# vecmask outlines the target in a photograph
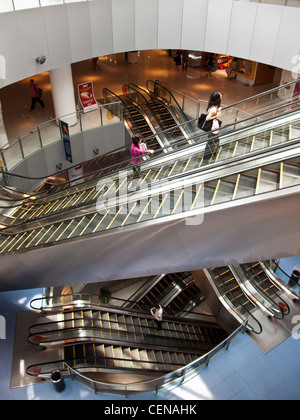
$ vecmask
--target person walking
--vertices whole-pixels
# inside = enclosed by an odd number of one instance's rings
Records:
[[[188,58],[189,52],[187,50],[183,50],[182,55],[182,70],[187,70]]]
[[[34,79],[31,79],[30,82],[30,87],[32,102],[30,111],[32,111],[35,109],[36,103],[37,101],[41,106],[43,108],[46,106],[40,97],[41,95],[41,89],[38,88],[37,84],[34,83]]]
[[[178,71],[180,70],[181,62],[181,52],[178,50],[177,50],[174,57],[175,66],[175,70]]]
[[[162,329],[162,324],[163,308],[160,306],[162,305],[157,305],[150,309],[151,314],[154,316],[154,320],[156,324],[158,329]]]
[[[211,121],[211,130],[208,134],[208,139],[205,150],[204,154],[204,158],[207,162],[209,159],[211,164],[213,160],[219,143],[218,133],[221,123],[222,122],[218,119],[221,113],[221,104],[222,96],[220,92],[216,91],[211,94],[208,102],[207,111],[206,121]]]

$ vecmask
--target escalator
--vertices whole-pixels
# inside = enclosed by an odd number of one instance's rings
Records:
[[[123,105],[123,115],[124,123],[126,127],[132,136],[136,134],[141,134],[142,138],[146,138],[152,136],[155,132],[149,120],[144,113],[142,109],[138,109],[126,96],[121,97],[117,95],[108,89],[104,88],[103,91],[103,96],[105,103],[120,101]],[[147,143],[149,149],[153,149],[155,150],[164,147],[157,136],[153,136]]]
[[[260,329],[258,327],[259,323],[255,314],[257,310],[262,311],[266,316],[280,320],[289,315],[290,311],[289,305],[283,296],[291,296],[294,301],[299,301],[299,297],[290,290],[278,279],[273,271],[266,262],[255,262],[253,263],[245,263],[240,265],[221,267],[215,267],[204,271],[217,294],[220,300],[228,310],[233,315],[242,322],[248,319],[248,325],[255,332],[259,333]]]
[[[164,307],[164,313],[171,315],[178,315],[181,311],[184,312],[193,296],[196,302],[198,295],[201,295],[200,290],[194,285],[194,281],[189,273],[171,273],[169,274],[163,275],[156,279],[150,280],[139,294],[135,293],[133,297],[130,300],[136,299],[137,303],[133,306],[128,304],[127,307],[143,308],[144,310],[148,310],[156,304],[159,304]]]
[[[154,117],[157,123],[158,131],[165,131],[165,139],[164,144],[166,147],[175,141],[177,141],[188,137],[183,126],[180,125],[181,121],[177,119],[176,115],[169,106],[170,105],[152,93],[132,83],[128,85],[123,85],[123,92],[129,100],[140,105],[147,113],[151,113]],[[185,122],[189,121],[186,117]]]
[[[227,132],[221,137],[214,164],[203,167],[203,142],[175,149],[173,153],[162,153],[157,159],[149,160],[143,164],[138,188],[133,182],[131,168],[100,179],[97,187],[91,180],[91,198],[93,188],[97,190],[98,197],[77,206],[67,206],[60,211],[21,221],[17,217],[13,225],[9,216],[7,224],[4,219],[0,237],[0,257],[19,254],[20,262],[24,265],[25,251],[38,250],[43,262],[43,270],[52,270],[46,265],[52,260],[45,256],[55,253],[55,259],[59,265],[63,254],[55,245],[62,244],[67,254],[72,250],[70,257],[80,251],[80,262],[89,256],[91,264],[99,264],[106,253],[106,247],[117,231],[120,238],[137,234],[134,239],[130,239],[129,245],[133,245],[141,232],[140,228],[152,233],[146,233],[151,243],[155,237],[158,245],[161,241],[163,232],[157,224],[163,221],[165,229],[172,229],[175,221],[191,219],[203,214],[204,208],[212,214],[216,211],[223,212],[228,203],[233,210],[235,205],[246,211],[249,204],[258,205],[269,203],[269,198],[279,200],[297,194],[300,177],[299,170],[299,119],[296,112],[267,120],[246,128],[238,129],[233,133]],[[195,246],[195,238],[191,238],[191,230],[186,229],[179,234],[182,238],[189,234],[189,240],[185,239],[184,257],[189,260],[188,265],[180,264],[181,258],[174,259],[174,271],[193,270],[199,257],[189,258]],[[10,259],[3,258],[0,278],[6,278],[8,271],[13,279],[15,271],[10,267]],[[131,266],[125,256],[119,267],[130,267],[130,272],[125,273],[127,278],[148,273],[144,267],[138,274],[131,273]],[[169,270],[163,264],[163,260],[158,260],[160,265],[155,272],[153,268],[157,263],[151,265],[152,269],[149,273],[153,275]],[[114,242],[113,250],[122,256],[121,241]],[[169,243],[164,246],[166,254],[170,253],[173,244]],[[206,241],[213,236],[213,228],[206,232]],[[34,278],[40,277],[38,265],[34,267]],[[267,141],[261,141],[262,134],[268,138],[266,149],[260,149]],[[46,197],[46,206],[55,196],[49,193]],[[227,253],[225,249],[218,251],[217,257],[222,261],[222,253]],[[89,250],[88,242],[93,237],[94,248]],[[150,264],[150,260],[144,257],[145,253],[139,257],[145,262]],[[96,256],[93,249],[102,249],[101,254]],[[85,239],[85,248],[80,245],[80,239]],[[82,184],[82,195],[88,184]],[[251,229],[261,229],[261,225],[257,224]],[[171,255],[175,255],[177,251],[174,246]],[[293,242],[284,245],[291,249]],[[31,211],[39,204],[37,199]],[[64,281],[59,275],[55,281]],[[91,279],[92,271],[88,275],[87,281]],[[274,251],[267,258],[274,258]],[[226,260],[230,265],[231,259],[226,256]],[[197,241],[205,240],[200,235]],[[288,205],[285,212],[292,210]],[[204,247],[201,256],[207,252]],[[156,249],[157,245],[152,244],[152,249]],[[62,199],[67,198],[62,191]],[[203,266],[198,261],[197,268]],[[246,148],[248,153],[242,154]],[[256,143],[258,136],[261,140]],[[12,280],[6,280],[11,284]],[[258,254],[257,259],[262,257]]]
[[[71,207],[89,204],[96,200],[99,193],[96,189],[98,180],[102,177],[115,174],[116,172],[131,166],[129,159],[115,165],[109,166],[107,168],[88,175],[78,180],[78,184],[70,187],[68,182],[55,189],[57,193],[45,194],[24,194],[28,198],[24,200],[20,207],[10,214],[9,218],[1,220],[4,225],[16,224],[20,218],[20,222],[42,216],[44,214],[50,215],[52,211],[59,212]],[[238,130],[238,125],[234,124],[236,130],[235,134],[224,136],[214,158],[215,162],[222,162],[238,156],[246,155],[257,150],[264,150],[275,145],[286,143],[300,135],[299,120],[296,113],[282,122],[282,118],[277,118],[271,123],[261,124],[252,128]],[[211,156],[205,157],[201,148],[199,153],[199,146],[202,146],[202,141],[197,145],[187,148],[185,142],[180,142],[173,153],[164,154],[167,150],[163,149],[154,160],[144,162],[141,168],[145,168],[146,182],[156,179],[166,178],[179,173],[186,173],[191,170],[200,168],[210,163]],[[14,202],[7,201],[6,209],[15,206]],[[127,173],[131,178],[131,172],[128,168]],[[14,175],[8,175],[11,179]]]
[[[30,326],[28,339],[30,343],[48,348],[58,348],[57,354],[64,356],[57,361],[52,360],[30,366],[26,369],[28,374],[43,375],[51,373],[55,364],[61,369],[61,365],[64,361],[73,368],[81,369],[85,372],[94,370],[99,373],[119,373],[145,375],[160,375],[182,367],[206,353],[225,339],[228,335],[220,326],[212,322],[206,322],[167,316],[163,317],[162,330],[157,330],[154,326],[153,318],[150,314],[132,309],[127,310],[114,306],[77,303],[75,298],[71,303],[76,307],[72,310],[66,308],[60,312],[50,312],[39,317],[39,323]],[[87,298],[81,296],[80,303]]]
[[[198,173],[183,178],[175,176],[165,184],[158,184],[154,183],[151,189],[146,188],[127,193],[128,181],[126,177],[116,184],[112,181],[108,186],[104,183],[98,193],[102,193],[98,201],[90,207],[83,208],[79,216],[77,208],[60,214],[61,220],[55,215],[49,216],[22,224],[3,229],[0,235],[0,254],[4,254],[73,238],[106,231],[114,228],[147,222],[168,216],[190,214],[191,211],[225,203],[258,196],[269,192],[274,192],[298,185],[300,181],[300,157],[287,157],[286,159],[280,159],[277,154],[276,162],[261,166],[257,158],[254,160],[257,167],[253,169],[253,162],[244,165],[244,169],[239,165],[233,170],[228,167],[228,175],[220,176],[218,171],[210,173],[206,180]],[[118,196],[110,198],[108,194],[109,190],[119,191],[122,186],[126,189]],[[288,154],[294,156],[294,152],[292,148]],[[147,171],[145,180],[151,171]]]
[[[1,220],[3,224],[7,226],[50,216],[55,213],[59,217],[61,213],[67,210],[80,209],[96,202],[102,193],[98,178],[89,177],[85,182],[57,193],[44,196],[31,196],[26,200],[6,219]],[[216,151],[215,162],[224,162],[232,158],[249,154],[259,150],[266,150],[271,147],[289,142],[299,134],[299,120],[296,116],[294,120],[289,120],[284,124],[280,123],[274,124],[266,129],[264,125],[260,128],[242,130],[239,135],[235,134],[227,137],[226,141]],[[191,171],[201,169],[209,162],[209,158],[205,160],[202,152],[195,146],[181,149],[164,157],[159,157],[143,164],[141,174],[144,185],[179,174],[187,174]],[[108,182],[108,188],[115,191],[119,195],[127,192],[132,182],[132,171],[124,166],[126,180],[116,180],[116,184],[112,186],[114,177],[120,173],[112,172]],[[276,173],[262,172],[260,176],[265,177],[276,178]],[[103,177],[103,171],[98,175]],[[231,186],[229,181],[226,186]],[[297,173],[296,166],[294,169]]]
[[[223,267],[214,267],[203,271],[214,286],[216,292],[223,304],[233,316],[235,318],[241,323],[247,321],[247,325],[250,330],[257,334],[262,333],[262,328],[260,323],[252,313],[255,308],[255,302],[248,297],[241,288],[237,280],[229,267],[225,266]]]
[[[284,316],[290,314],[290,309],[288,304],[282,297],[282,289],[274,283],[266,273],[260,263],[259,261],[255,263],[250,263],[244,264],[234,267],[234,269],[241,280],[247,279],[246,282],[249,282],[257,291],[262,297],[264,306],[268,304],[269,308],[276,319],[283,319]]]

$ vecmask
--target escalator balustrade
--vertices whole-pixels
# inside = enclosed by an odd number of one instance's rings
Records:
[[[101,200],[96,209],[79,216],[75,214],[67,220],[51,223],[46,218],[44,226],[34,225],[29,229],[27,225],[26,230],[8,234],[0,233],[0,254],[4,254],[64,240],[128,225],[157,219],[161,217],[180,214],[206,206],[210,206],[260,194],[269,191],[275,191],[288,186],[300,185],[300,157],[295,157],[284,161],[232,175],[204,182],[200,180],[182,182],[182,187],[177,187],[178,183],[169,183],[157,190],[139,190],[128,195],[116,197],[119,200],[113,200],[113,206],[106,206],[107,191],[101,196]],[[118,185],[125,185],[124,181]]]
[[[239,266],[250,282],[258,291],[263,296],[270,301],[271,307],[276,318],[282,319],[284,315],[288,315],[290,311],[289,305],[283,299],[281,296],[282,294],[282,290],[274,284],[265,272],[259,262],[251,263],[243,264]]]
[[[51,315],[52,322],[45,322],[45,315],[39,319],[40,323],[31,326],[29,330],[29,342],[46,346],[63,345],[64,361],[73,368],[86,370],[95,369],[99,371],[122,371],[127,374],[134,371],[142,373],[161,373],[170,372],[184,366],[204,354],[225,339],[229,335],[217,324],[192,320],[184,320],[172,317],[163,317],[163,329],[158,331],[154,326],[153,317],[141,312],[120,310],[109,306],[105,308],[93,309],[82,308],[57,314],[57,321],[53,321],[53,315]],[[29,366],[26,372],[33,375],[50,373],[53,368],[54,361],[43,364]],[[61,360],[56,362],[62,364]]]
[[[90,181],[83,184],[72,187],[67,190],[63,190],[59,193],[47,195],[33,200],[25,201],[22,205],[15,209],[9,217],[1,221],[8,226],[19,224],[28,221],[45,217],[77,208],[90,205],[95,202],[101,192],[97,188],[98,178],[103,172],[89,176]],[[187,173],[192,170],[196,170],[200,168],[205,164],[210,163],[212,156],[207,159],[203,160],[203,152],[195,151],[192,153],[172,160],[172,154],[165,163],[155,164],[156,160],[150,166],[142,165],[141,170],[142,180],[146,183],[167,178],[174,175]],[[259,149],[267,144],[273,146],[276,138],[276,144],[293,139],[291,122],[286,129],[279,127],[288,135],[280,136],[274,134],[275,128],[263,131],[263,135],[266,137],[264,141],[257,142],[257,135],[235,138],[221,145],[216,151],[214,158],[215,162],[219,162]],[[132,172],[131,169],[127,170],[127,181],[123,186],[123,192],[125,186],[129,187],[132,176]],[[267,176],[271,177],[270,171],[262,173],[262,178]],[[273,173],[273,179],[277,175]],[[114,178],[119,175],[113,175]],[[297,124],[296,120],[293,124]],[[298,170],[294,168],[295,172]]]

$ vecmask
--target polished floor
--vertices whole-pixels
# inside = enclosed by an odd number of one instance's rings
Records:
[[[41,294],[43,290],[23,290],[0,293],[0,313],[6,321],[6,339],[0,339],[0,399],[17,400],[86,400],[117,401],[149,400],[153,401],[188,400],[300,400],[300,365],[299,361],[300,347],[300,334],[290,337],[265,355],[247,335],[242,335],[225,351],[210,362],[209,366],[201,369],[197,375],[181,384],[164,388],[155,393],[147,393],[129,397],[114,396],[101,394],[97,395],[70,379],[66,378],[66,389],[58,394],[51,383],[10,389],[11,369],[13,357],[16,313],[29,310],[29,303],[32,298]],[[93,70],[91,60],[73,64],[72,69],[75,89],[79,82],[93,80],[95,95],[99,100],[102,96],[102,88],[108,88],[116,93],[121,93],[122,84],[130,82],[145,86],[146,80],[160,80],[169,86],[185,92],[195,98],[207,100],[211,91],[218,90],[223,93],[223,104],[227,105],[269,89],[273,85],[266,85],[251,87],[236,81],[228,80],[224,71],[218,71],[208,78],[204,69],[189,68],[185,71],[176,71],[173,60],[165,51],[146,51],[140,54],[138,63],[132,64],[125,61],[124,53],[99,59],[100,69]],[[46,107],[42,110],[38,104],[34,112],[30,112],[31,101],[29,87],[29,78],[0,90],[0,99],[2,104],[4,121],[8,137],[11,144],[19,137],[23,137],[36,126],[55,117],[50,86],[49,76],[47,72],[33,77],[44,90],[44,100]],[[300,270],[300,257],[284,259],[285,271],[289,273],[296,267]]]
[[[121,94],[123,83],[135,83],[145,88],[147,80],[159,80],[169,87],[186,93],[195,99],[208,100],[210,93],[216,90],[220,91],[223,96],[222,104],[225,106],[267,90],[276,85],[270,84],[260,85],[252,87],[240,82],[228,79],[225,70],[219,70],[206,77],[206,70],[202,68],[193,68],[189,67],[185,70],[176,71],[173,59],[165,50],[150,50],[139,53],[137,64],[132,64],[125,60],[125,55],[121,53],[105,57],[101,57],[98,62],[100,69],[96,66],[96,70],[92,68],[92,59],[72,64],[72,69],[75,97],[77,102],[77,84],[93,80],[95,97],[101,100],[103,88],[107,88],[117,94]],[[19,137],[25,137],[35,126],[55,118],[50,81],[48,71],[32,77],[43,90],[43,99],[46,106],[42,109],[38,103],[34,111],[30,113],[31,99],[29,85],[30,78],[25,79],[0,90],[0,99],[2,104],[4,125],[11,145]]]
[[[30,299],[41,295],[42,290],[23,290],[0,293],[0,311],[6,322],[6,338],[0,341],[0,369],[1,373],[0,388],[0,400],[95,400],[102,401],[102,406],[107,405],[109,400],[113,400],[115,405],[123,403],[130,405],[130,401],[145,400],[163,402],[193,400],[193,401],[212,400],[300,400],[300,365],[299,361],[300,343],[300,333],[295,330],[295,334],[265,355],[247,335],[240,335],[230,346],[228,351],[224,351],[212,360],[208,366],[200,369],[197,375],[192,378],[188,378],[180,385],[176,384],[160,389],[157,393],[151,392],[127,397],[103,394],[96,395],[91,391],[69,378],[65,378],[65,389],[61,392],[57,392],[52,383],[46,383],[10,389],[11,371],[13,357],[16,314],[29,310]],[[281,259],[281,264],[289,275],[295,267],[300,269],[300,257]],[[25,369],[20,360],[20,369]]]

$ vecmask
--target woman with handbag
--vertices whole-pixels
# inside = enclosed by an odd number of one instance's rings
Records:
[[[221,104],[222,96],[220,92],[216,91],[210,95],[207,108],[206,124],[208,123],[210,126],[210,130],[208,135],[208,139],[204,154],[204,159],[207,163],[207,161],[213,162],[213,159],[219,144],[219,140],[218,136],[220,125],[221,127],[221,122],[218,118],[221,113]]]

